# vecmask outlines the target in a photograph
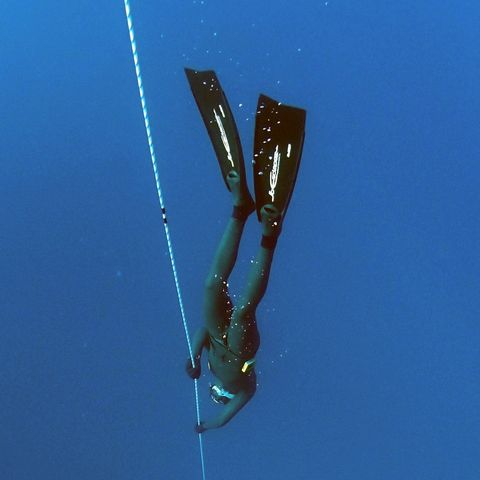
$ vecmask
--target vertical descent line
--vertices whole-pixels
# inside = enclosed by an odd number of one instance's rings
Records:
[[[176,288],[177,296],[186,339],[190,357],[193,365],[195,365],[185,312],[177,271],[167,218],[160,181],[155,151],[151,132],[150,123],[140,67],[138,54],[134,31],[130,4],[129,0],[124,0],[127,21],[134,64],[144,120],[145,128],[155,180],[159,203],[161,208],[164,228],[169,254],[172,271]],[[200,424],[200,414],[198,388],[198,381],[195,379],[194,384],[197,424]],[[203,480],[206,480],[204,454],[202,436],[198,435],[199,440],[202,474]]]

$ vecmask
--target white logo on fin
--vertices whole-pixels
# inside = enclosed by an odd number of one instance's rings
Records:
[[[220,116],[216,111],[217,110],[213,109],[218,128],[219,128],[223,144],[227,154],[227,157],[230,162],[232,167],[235,167],[234,162],[231,153],[230,144],[229,146],[228,140],[223,124],[222,120]],[[223,109],[221,105],[219,105],[219,108],[221,112],[223,117],[225,118],[225,115]]]
[[[277,185],[280,167],[281,155],[279,151],[279,145],[277,145],[274,153],[273,160],[273,164],[272,169],[270,173],[270,189],[268,193],[271,197],[273,203],[275,199],[275,190]]]

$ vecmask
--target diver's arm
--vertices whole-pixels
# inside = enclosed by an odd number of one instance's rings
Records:
[[[208,421],[202,422],[202,425],[204,430],[222,427],[227,423],[250,401],[253,396],[255,392],[249,392],[242,390],[235,395],[235,396],[223,409],[222,413],[212,420]]]
[[[204,327],[200,327],[196,332],[193,338],[192,343],[192,352],[194,358],[200,358],[203,348],[208,340],[208,330]]]
[[[198,329],[193,338],[192,345],[192,350],[194,365],[192,365],[192,359],[188,357],[185,368],[188,376],[193,379],[198,379],[201,374],[201,362],[200,362],[202,350],[204,346],[208,346],[208,331],[203,327]]]

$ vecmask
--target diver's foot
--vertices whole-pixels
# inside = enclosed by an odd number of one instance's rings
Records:
[[[281,215],[277,208],[272,204],[267,204],[262,207],[260,213],[261,217],[262,229],[262,236],[267,237],[278,238],[282,228],[282,220]]]
[[[240,180],[240,175],[235,170],[231,170],[228,174],[226,179],[233,197],[234,213],[235,218],[246,219],[255,209],[255,204],[246,185],[242,186]],[[235,215],[236,212],[239,216]]]

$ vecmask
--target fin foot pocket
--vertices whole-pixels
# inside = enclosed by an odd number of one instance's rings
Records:
[[[278,238],[281,232],[282,226],[282,215],[276,206],[272,204],[268,204],[263,206],[260,210],[263,237],[267,237]]]
[[[233,202],[235,207],[245,212],[247,216],[255,210],[255,204],[247,186],[241,184],[240,174],[233,170],[228,173],[226,180],[233,197]]]

